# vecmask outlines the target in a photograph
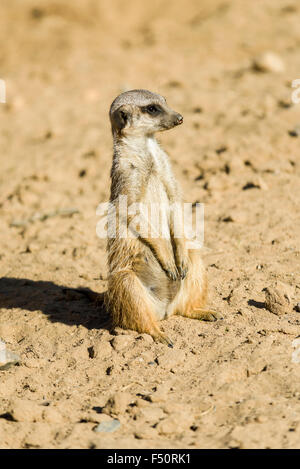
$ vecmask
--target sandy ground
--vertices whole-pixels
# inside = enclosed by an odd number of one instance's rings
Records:
[[[300,300],[299,265],[299,234],[300,172],[299,143],[300,105],[291,105],[291,81],[300,77],[300,7],[296,0],[224,1],[102,1],[2,0],[0,8],[0,77],[7,82],[7,104],[0,104],[0,188],[1,243],[0,248],[0,338],[22,358],[20,364],[0,373],[0,448],[300,448],[300,364],[292,360],[293,342],[300,333],[300,314],[293,308]],[[153,342],[149,336],[121,330],[109,331],[104,324],[108,314],[83,297],[69,292],[68,287],[84,286],[98,292],[106,291],[106,265],[105,242],[96,236],[96,205],[108,200],[112,144],[107,112],[112,99],[124,89],[145,88],[165,95],[170,105],[184,115],[185,125],[161,135],[161,142],[169,153],[187,202],[205,202],[205,245],[203,253],[209,275],[210,305],[224,314],[224,320],[209,324],[176,316],[161,325],[174,342],[174,350]],[[269,50],[277,54],[284,65],[282,73],[255,71],[252,65],[255,57]],[[277,286],[289,298],[280,316],[266,310],[264,288]],[[117,418],[122,425],[113,433],[95,433],[96,424]]]

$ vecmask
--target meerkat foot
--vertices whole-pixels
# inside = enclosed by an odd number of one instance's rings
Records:
[[[158,340],[162,343],[167,345],[169,348],[173,348],[173,346],[174,346],[172,341],[168,336],[164,335],[160,336]]]
[[[176,314],[178,314],[184,317],[190,318],[191,319],[195,319],[212,322],[219,320],[223,318],[222,314],[216,311],[203,309],[201,308],[196,308],[191,311],[182,313],[180,312]]]
[[[151,336],[155,339],[153,340],[155,340],[159,342],[167,345],[168,347],[173,348],[173,343],[171,339],[165,334],[161,332],[159,333]]]
[[[199,309],[197,308],[192,311],[192,315],[190,317],[201,320],[206,321],[212,322],[223,319],[223,318],[222,314],[218,312],[213,310]]]

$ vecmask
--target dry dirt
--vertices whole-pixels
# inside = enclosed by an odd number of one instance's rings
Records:
[[[293,308],[300,300],[299,265],[299,234],[300,172],[299,143],[300,105],[291,105],[291,81],[300,77],[300,6],[296,0],[176,1],[102,1],[2,0],[0,8],[0,77],[7,82],[7,104],[0,104],[1,191],[0,196],[1,233],[0,336],[21,358],[20,364],[0,373],[0,448],[300,448],[300,363],[294,363],[292,343],[300,333],[300,314]],[[224,314],[224,321],[207,323],[175,317],[161,325],[174,342],[174,350],[153,342],[149,336],[120,330],[109,332],[104,323],[107,313],[67,288],[81,286],[100,292],[105,291],[106,265],[105,242],[96,236],[96,205],[108,199],[112,146],[108,114],[109,105],[117,94],[130,88],[146,88],[165,95],[170,105],[185,116],[184,126],[161,135],[161,142],[169,153],[187,202],[205,202],[205,245],[203,252],[210,282],[210,305]],[[252,66],[254,58],[268,50],[277,54],[285,67],[281,73],[257,71]],[[291,300],[274,312],[266,309],[264,288]],[[95,433],[96,424],[116,418],[122,423],[114,433]]]

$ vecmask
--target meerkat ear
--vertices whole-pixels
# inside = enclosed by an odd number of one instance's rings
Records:
[[[126,110],[125,106],[122,106],[117,109],[116,109],[112,115],[112,119],[113,125],[116,129],[121,130],[125,127],[128,121],[129,116],[129,112],[130,111]]]

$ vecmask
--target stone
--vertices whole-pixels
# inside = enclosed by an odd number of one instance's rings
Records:
[[[105,342],[101,341],[98,343],[93,345],[94,358],[95,358],[105,359],[111,357],[112,353],[112,347],[110,343],[106,341]]]
[[[164,411],[159,407],[150,405],[152,406],[145,407],[140,410],[141,417],[142,416],[145,420],[145,421],[149,423],[154,424],[161,420],[165,415]]]
[[[185,432],[193,425],[194,421],[194,417],[189,406],[173,403],[169,403],[169,405],[166,404],[163,409],[168,415],[165,419],[161,420],[156,427],[159,433],[163,435],[167,435],[175,433],[177,434]]]
[[[186,355],[184,351],[182,350],[170,349],[161,355],[157,357],[157,361],[158,363],[162,368],[170,370],[177,366],[181,364],[185,361]]]
[[[116,415],[125,413],[127,407],[130,403],[132,400],[132,398],[130,394],[125,392],[119,391],[121,392],[117,392],[112,396],[109,399],[102,410],[102,412],[108,415]]]
[[[120,420],[114,419],[113,420],[105,422],[102,422],[93,429],[96,432],[110,433],[114,432],[120,428],[121,426]]]
[[[151,393],[150,399],[152,403],[159,402],[164,402],[168,400],[170,391],[170,386],[166,383],[164,383],[157,386],[155,391],[152,395]]]
[[[20,357],[6,348],[6,344],[1,340],[0,341],[0,370],[6,370],[12,366],[15,365],[20,362]]]
[[[291,137],[299,137],[300,135],[300,126],[298,126],[294,127],[291,131],[290,129],[289,132],[288,132]]]
[[[280,56],[273,52],[269,51],[263,53],[254,59],[253,66],[256,71],[264,72],[281,73],[285,71],[285,65],[283,61]]]
[[[64,419],[63,416],[57,409],[50,406],[48,408],[47,406],[43,412],[43,420],[44,420],[50,423],[62,423]]]
[[[289,312],[291,308],[291,301],[289,293],[286,288],[281,282],[277,282],[274,286],[271,286],[264,288],[265,296],[265,305],[268,310],[274,314],[280,316],[285,314]]]
[[[152,344],[153,342],[153,338],[148,334],[144,334],[146,333],[139,335],[137,338],[137,340],[140,340],[146,343],[147,344]]]
[[[23,399],[16,398],[11,400],[9,405],[8,412],[11,416],[14,421],[21,422],[37,422],[43,420],[43,414],[45,410],[45,406],[39,405],[37,402]]]
[[[134,338],[130,335],[118,335],[112,339],[111,344],[114,349],[115,350],[119,352],[125,349],[126,349],[132,345]]]

